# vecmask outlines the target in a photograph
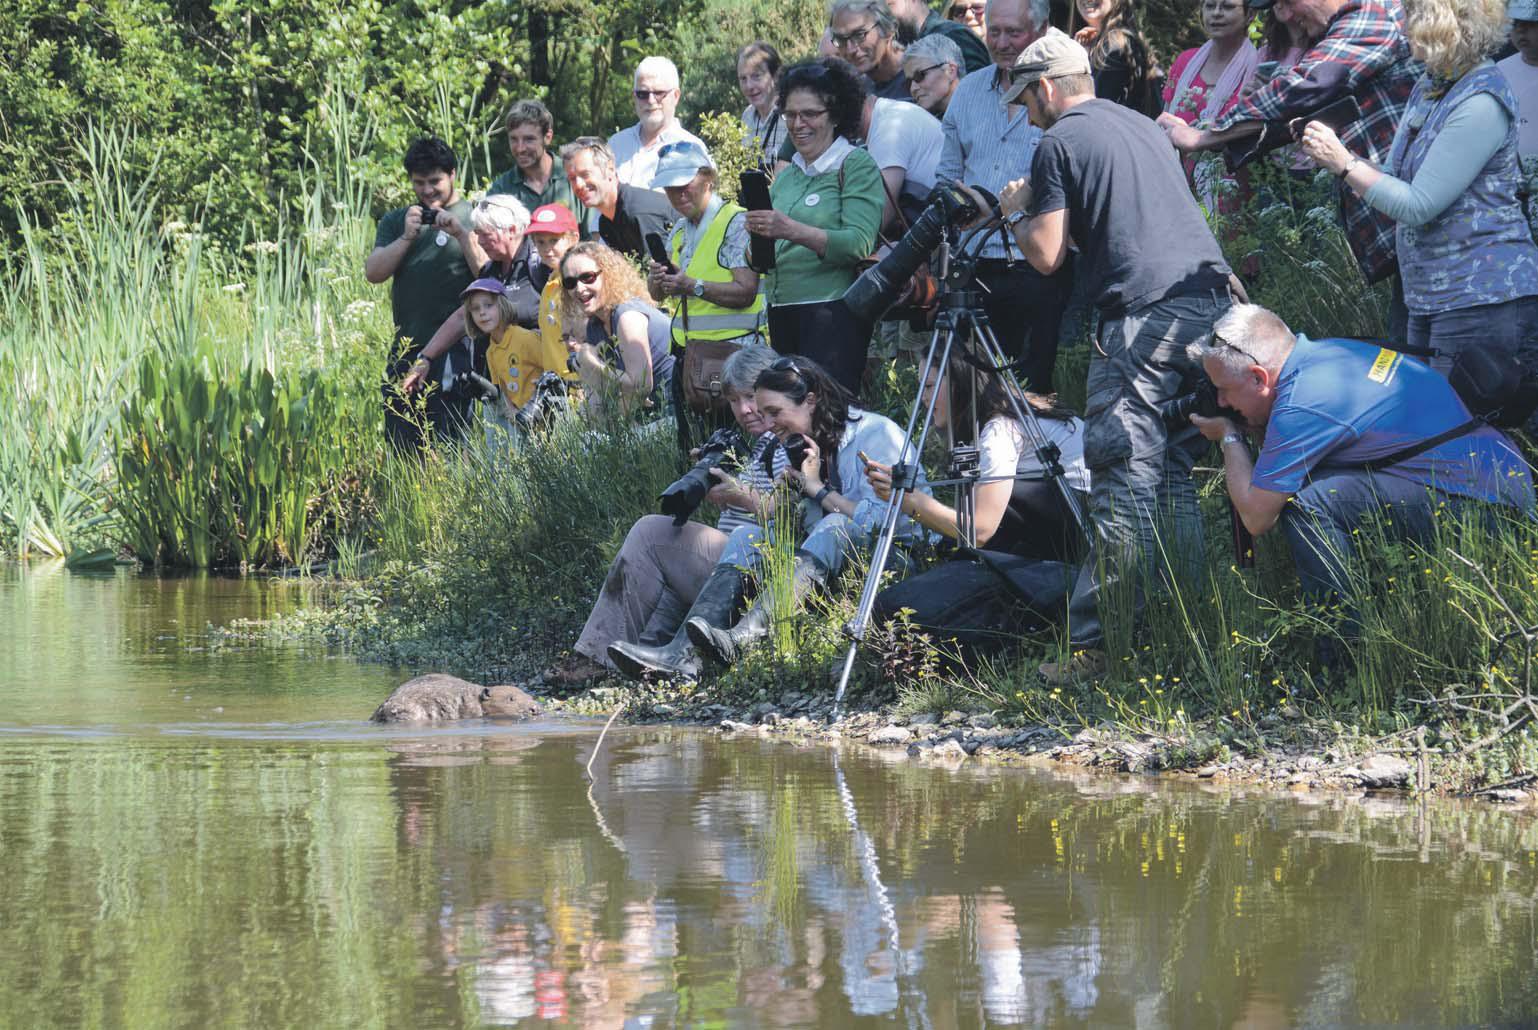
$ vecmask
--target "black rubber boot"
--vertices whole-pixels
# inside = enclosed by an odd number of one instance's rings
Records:
[[[684,627],[695,647],[700,653],[723,665],[731,665],[749,645],[767,636],[771,621],[769,594],[761,591],[753,605],[733,627],[724,629],[693,618],[686,619]],[[801,552],[796,552],[792,583],[795,606],[797,610],[814,588],[823,587],[827,578],[826,572],[814,558]]]
[[[654,648],[622,641],[611,643],[607,649],[608,658],[625,677],[638,680],[648,678],[697,679],[700,671],[700,661],[685,629],[682,625],[669,643]],[[743,590],[743,573],[733,566],[717,565],[697,596],[686,617],[685,625],[696,618],[707,625],[727,626],[741,599]]]

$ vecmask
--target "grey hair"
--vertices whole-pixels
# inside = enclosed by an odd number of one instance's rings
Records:
[[[933,64],[949,64],[955,67],[959,76],[964,74],[964,58],[958,44],[950,38],[937,32],[920,38],[906,48],[903,56],[905,61],[909,59],[918,59]]]
[[[897,23],[885,0],[832,0],[829,6],[828,19],[830,24],[835,17],[845,14],[861,15],[868,14],[873,18],[875,28],[887,39],[895,38]]]
[[[753,393],[758,376],[770,366],[780,356],[768,346],[752,344],[739,347],[724,363],[722,371],[722,385],[725,392],[741,395]]]
[[[633,83],[638,83],[642,74],[649,74],[661,79],[666,84],[664,88],[671,88],[676,89],[680,87],[680,77],[676,64],[666,57],[653,55],[643,58],[636,68],[633,77]]]
[[[1033,27],[1040,28],[1047,26],[1050,20],[1050,0],[1028,0],[1027,7]],[[996,0],[988,0],[985,12],[985,21],[988,20]]]
[[[1252,365],[1259,365],[1271,371],[1280,370],[1295,345],[1296,337],[1281,318],[1270,310],[1254,304],[1236,304],[1215,322],[1210,339],[1188,345],[1187,355],[1200,364],[1210,359],[1215,361],[1233,376],[1242,375]]]
[[[512,194],[488,194],[478,199],[472,208],[471,217],[471,228],[475,231],[515,231],[521,234],[526,232],[530,224],[530,211]]]
[[[603,138],[595,136],[580,136],[560,148],[559,155],[563,163],[568,163],[579,154],[590,153],[597,167],[611,177],[616,174],[616,163],[613,151]]]

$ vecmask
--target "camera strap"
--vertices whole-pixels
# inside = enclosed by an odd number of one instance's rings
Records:
[[[1434,436],[1402,449],[1377,458],[1362,462],[1354,462],[1348,467],[1361,469],[1371,472],[1376,472],[1412,459],[1445,443],[1473,432],[1487,424],[1485,420],[1480,418],[1473,418]]]

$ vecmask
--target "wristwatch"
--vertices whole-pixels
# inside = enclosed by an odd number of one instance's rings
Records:
[[[690,289],[691,294],[696,298],[703,299],[704,291],[704,282],[700,280],[696,279]]]
[[[825,499],[832,491],[832,487],[828,484],[824,484],[822,488],[811,498],[813,502],[816,506],[821,507]]]
[[[1014,212],[1006,216],[1003,220],[1003,225],[1012,230],[1027,217],[1026,212],[1022,209]]]
[[[1221,439],[1220,446],[1226,446],[1231,443],[1244,443],[1243,437],[1239,434],[1234,432],[1230,432],[1225,434]]]

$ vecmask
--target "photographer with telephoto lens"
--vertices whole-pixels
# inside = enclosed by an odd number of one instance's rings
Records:
[[[1257,305],[1236,305],[1214,325],[1211,342],[1189,348],[1215,386],[1218,401],[1242,417],[1244,426],[1227,417],[1190,417],[1203,435],[1222,446],[1227,493],[1248,530],[1258,537],[1280,526],[1287,538],[1305,597],[1320,605],[1350,599],[1352,583],[1346,565],[1355,552],[1359,529],[1371,515],[1385,516],[1379,524],[1385,534],[1421,545],[1433,539],[1436,519],[1457,519],[1460,509],[1484,503],[1532,513],[1534,497],[1529,468],[1510,439],[1471,413],[1446,379],[1415,359],[1361,340],[1313,339],[1293,334],[1277,315]],[[1253,461],[1240,430],[1264,436],[1258,456]],[[1315,645],[1322,666],[1336,659],[1324,638]],[[1354,636],[1355,624],[1348,606],[1342,635]]]
[[[904,430],[883,416],[854,407],[851,396],[825,369],[800,356],[777,359],[756,380],[755,403],[777,435],[796,455],[785,475],[802,491],[802,527],[806,535],[795,551],[792,590],[796,607],[841,570],[854,549],[868,547],[881,527],[886,508],[865,476],[866,461],[894,464],[905,451]],[[767,592],[761,592],[752,607],[733,625],[730,618],[747,585],[749,573],[761,566],[761,529],[746,525],[735,530],[712,575],[712,584],[720,579],[723,600],[730,594],[733,604],[692,611],[684,626],[699,652],[726,666],[735,661],[746,647],[768,635],[771,618]],[[897,521],[896,542],[909,544],[922,533],[905,515]],[[929,492],[920,469],[915,490]]]
[[[733,531],[746,525],[756,529],[760,510],[767,509],[775,478],[787,468],[785,454],[756,405],[753,383],[776,357],[767,347],[740,349],[728,359],[722,373],[739,440],[730,452],[723,451],[708,473],[712,484],[702,497],[722,511],[716,527],[663,514],[645,515],[632,526],[575,645],[574,659],[546,673],[547,683],[573,686],[616,669],[635,679],[648,674],[687,678],[697,674],[698,662],[681,627],[692,603],[700,613],[721,609],[722,622],[731,614],[722,606],[736,603],[735,587],[716,575],[717,561]],[[702,451],[694,452],[701,463],[706,459]]]

